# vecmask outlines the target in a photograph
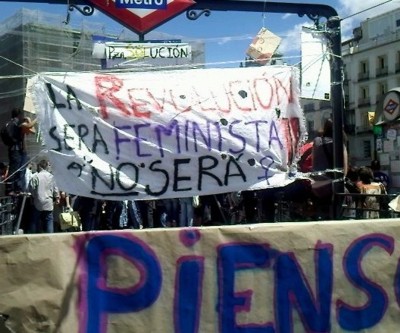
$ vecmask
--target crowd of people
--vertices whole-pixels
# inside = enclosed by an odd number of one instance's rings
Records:
[[[122,200],[118,201],[102,200],[69,194],[55,190],[49,197],[53,203],[53,207],[46,206],[39,200],[36,192],[32,191],[30,205],[26,209],[21,227],[28,233],[65,231],[79,231],[132,229],[155,228],[188,227],[197,226],[209,226],[226,224],[253,223],[258,221],[256,216],[257,206],[252,206],[253,214],[253,220],[246,220],[244,203],[239,193],[234,193],[195,197],[152,200]],[[78,212],[80,220],[80,228],[64,228],[60,220],[60,213],[65,212],[73,212]],[[238,206],[232,207],[232,196]],[[46,188],[50,191],[50,185]],[[36,218],[37,214],[41,218]],[[37,227],[41,225],[41,230]]]
[[[324,174],[324,182],[328,179],[335,180],[335,173],[333,159],[333,124],[331,119],[326,121],[322,132],[301,150],[302,156],[299,161],[299,171],[311,177],[300,178],[285,187],[277,187],[256,191],[247,191],[191,197],[154,200],[124,200],[116,201],[96,199],[63,192],[58,189],[48,161],[44,158],[36,164],[27,160],[25,141],[25,135],[33,133],[36,120],[31,121],[21,109],[13,109],[11,120],[15,126],[15,138],[8,147],[9,165],[1,164],[2,182],[6,183],[6,195],[22,193],[30,198],[25,202],[21,227],[26,233],[33,233],[81,230],[86,231],[96,230],[135,229],[166,227],[183,227],[240,224],[244,223],[273,222],[281,219],[277,215],[280,201],[290,202],[290,209],[298,214],[299,220],[332,219],[332,181],[329,194],[317,193],[313,186],[322,182],[319,178],[313,179],[313,174]],[[380,168],[379,161],[374,160],[369,167],[356,168],[349,166],[346,146],[344,148],[342,177],[345,181],[347,211],[344,214],[346,218],[376,218],[382,216],[382,202],[375,195],[387,193],[389,178]],[[60,219],[62,213],[75,212],[79,218],[80,228],[66,228]],[[368,194],[364,197],[354,197],[350,194]],[[307,207],[314,207],[306,213]]]
[[[344,217],[352,219],[362,218],[367,219],[372,219],[385,217],[389,217],[389,212],[388,203],[389,199],[388,194],[390,183],[388,175],[380,170],[380,164],[378,160],[373,160],[370,166],[356,167],[349,167],[346,178],[345,185],[346,192],[350,194],[345,200],[347,208],[344,213]]]

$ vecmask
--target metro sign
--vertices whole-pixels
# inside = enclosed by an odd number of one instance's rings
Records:
[[[154,9],[166,9],[167,7],[167,0],[116,0],[116,7],[121,8],[135,8]]]
[[[383,103],[383,114],[384,118],[388,121],[392,121],[396,119],[400,116],[400,112],[399,108],[400,102],[400,96],[398,92],[392,90],[387,93],[384,98]]]
[[[184,11],[196,2],[192,0],[86,0],[89,2],[97,9],[135,32],[143,34],[148,32],[165,22],[173,18]]]
[[[393,114],[398,106],[400,105],[395,101],[391,99],[390,99],[384,108],[384,110],[390,114]]]

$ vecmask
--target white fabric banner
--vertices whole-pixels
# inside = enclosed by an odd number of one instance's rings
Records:
[[[255,68],[204,69],[160,72],[132,73],[46,73],[38,75],[31,79],[31,93],[39,119],[44,141],[58,186],[66,192],[91,197],[114,200],[182,197],[259,189],[271,186],[281,186],[291,182],[289,175],[295,162],[298,147],[305,131],[303,115],[299,104],[297,74],[296,69],[288,66],[268,66]]]
[[[314,31],[312,28],[303,27],[301,35],[301,61],[302,65],[301,76],[301,97],[303,98],[321,100],[330,100],[331,90],[330,54],[327,47],[328,41],[323,33]]]

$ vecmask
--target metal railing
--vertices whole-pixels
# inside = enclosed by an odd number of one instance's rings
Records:
[[[0,197],[0,235],[11,235],[14,233],[14,229],[16,221],[16,203],[15,198],[14,198],[10,196],[6,196],[4,197]]]
[[[341,207],[343,219],[366,219],[369,217],[364,217],[370,213],[376,213],[377,218],[397,218],[400,216],[400,212],[397,212],[391,209],[388,205],[390,201],[396,198],[399,194],[375,194],[353,193],[336,193],[335,196],[344,199]],[[365,202],[367,198],[375,198],[376,202],[376,206],[372,208],[373,207],[366,207]],[[350,212],[350,216],[345,213]]]
[[[299,200],[292,200],[287,198],[284,191],[277,194],[275,204],[275,222],[296,222],[326,220],[356,220],[379,218],[400,218],[400,212],[393,211],[388,205],[389,202],[398,196],[398,194],[373,194],[347,193],[335,193],[332,198],[325,199],[321,200],[307,193],[303,193],[303,195],[299,196]],[[375,197],[377,205],[372,208],[368,208],[365,203],[367,197]],[[338,205],[336,212],[335,218],[335,205]],[[372,215],[376,217],[367,217]]]

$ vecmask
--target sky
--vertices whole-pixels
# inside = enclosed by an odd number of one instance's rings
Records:
[[[266,12],[262,13],[236,12],[221,12],[213,11],[209,17],[201,16],[197,21],[189,21],[184,13],[156,28],[154,31],[180,37],[186,41],[204,41],[206,46],[206,63],[211,66],[237,67],[244,60],[248,47],[261,28],[265,28],[282,38],[278,50],[284,56],[287,63],[294,64],[300,61],[300,35],[301,27],[305,25],[312,25],[312,21],[305,17],[298,17],[297,15],[268,13],[268,1],[265,1]],[[341,20],[342,40],[352,37],[352,30],[359,25],[361,21],[400,7],[400,0],[320,0],[307,0],[308,4],[324,4],[333,7],[338,13]],[[0,1],[0,22],[9,17],[22,8],[47,12],[57,14],[65,18],[68,11],[67,0],[64,5],[43,3],[37,3],[33,1],[21,2],[14,2]],[[103,14],[97,11],[91,17],[85,17],[76,10],[70,12],[70,25],[79,26],[83,20],[105,24],[107,33],[122,35],[129,30]],[[302,2],[297,0],[281,2]],[[151,34],[144,37],[150,39]]]

